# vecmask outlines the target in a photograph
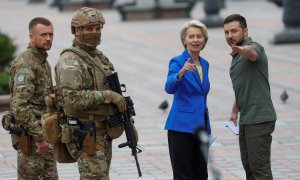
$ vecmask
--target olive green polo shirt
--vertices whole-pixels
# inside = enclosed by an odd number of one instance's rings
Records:
[[[268,60],[263,47],[256,42],[252,41],[251,37],[247,37],[241,46],[249,45],[254,48],[258,55],[257,61],[251,61],[247,59],[239,54],[234,54],[231,64],[230,71],[230,75],[232,82],[236,100],[236,104],[240,112],[240,125],[247,124],[251,124],[274,121],[277,119],[274,107],[271,99],[270,88],[268,77]]]

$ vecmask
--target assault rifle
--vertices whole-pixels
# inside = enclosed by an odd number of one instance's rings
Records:
[[[127,142],[122,143],[118,145],[119,149],[127,146],[131,148],[132,154],[132,156],[134,156],[139,176],[140,178],[142,175],[137,157],[137,153],[139,153],[143,151],[137,147],[137,138],[135,135],[134,128],[132,123],[131,117],[136,115],[135,112],[133,105],[133,102],[129,96],[126,97],[122,95],[122,92],[127,92],[126,91],[126,87],[125,84],[120,84],[118,77],[117,72],[115,72],[110,75],[106,76],[105,79],[109,84],[113,91],[118,93],[124,97],[126,102],[126,111],[123,113],[119,113],[118,118],[119,116],[118,121],[121,121],[124,125],[124,126]],[[116,118],[112,118],[113,122],[110,124],[116,124]],[[125,89],[122,91],[121,89],[122,86]]]

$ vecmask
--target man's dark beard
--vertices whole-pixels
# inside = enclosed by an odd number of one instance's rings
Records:
[[[241,46],[243,44],[244,40],[245,39],[242,39],[236,43],[236,46]]]
[[[243,44],[244,40],[244,39],[241,40],[236,43],[237,44],[233,46],[239,46]],[[234,45],[230,44],[227,40],[227,44],[230,46],[232,46]]]

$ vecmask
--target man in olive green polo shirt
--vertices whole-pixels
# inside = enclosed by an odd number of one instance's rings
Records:
[[[263,47],[259,43],[252,41],[251,37],[248,37],[247,23],[244,17],[238,14],[234,14],[227,17],[224,21],[224,31],[226,40],[232,49],[231,55],[232,59],[230,70],[230,74],[235,94],[235,99],[231,114],[230,120],[237,124],[238,114],[239,112],[239,140],[241,157],[242,163],[246,173],[247,180],[273,180],[271,166],[271,149],[272,137],[271,135],[275,128],[276,116],[270,93],[270,87],[268,77],[268,60]]]

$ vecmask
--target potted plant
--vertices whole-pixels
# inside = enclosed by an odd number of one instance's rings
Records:
[[[14,58],[15,53],[17,49],[17,47],[13,42],[13,41],[8,35],[1,32],[0,33],[0,95],[7,94],[9,94],[9,73],[10,63]]]
[[[9,90],[9,77],[10,63],[14,58],[15,52],[16,54],[17,46],[13,43],[13,39],[8,36],[9,35],[2,33],[0,30],[0,112],[9,109],[9,105],[10,101],[9,96],[10,91]]]

